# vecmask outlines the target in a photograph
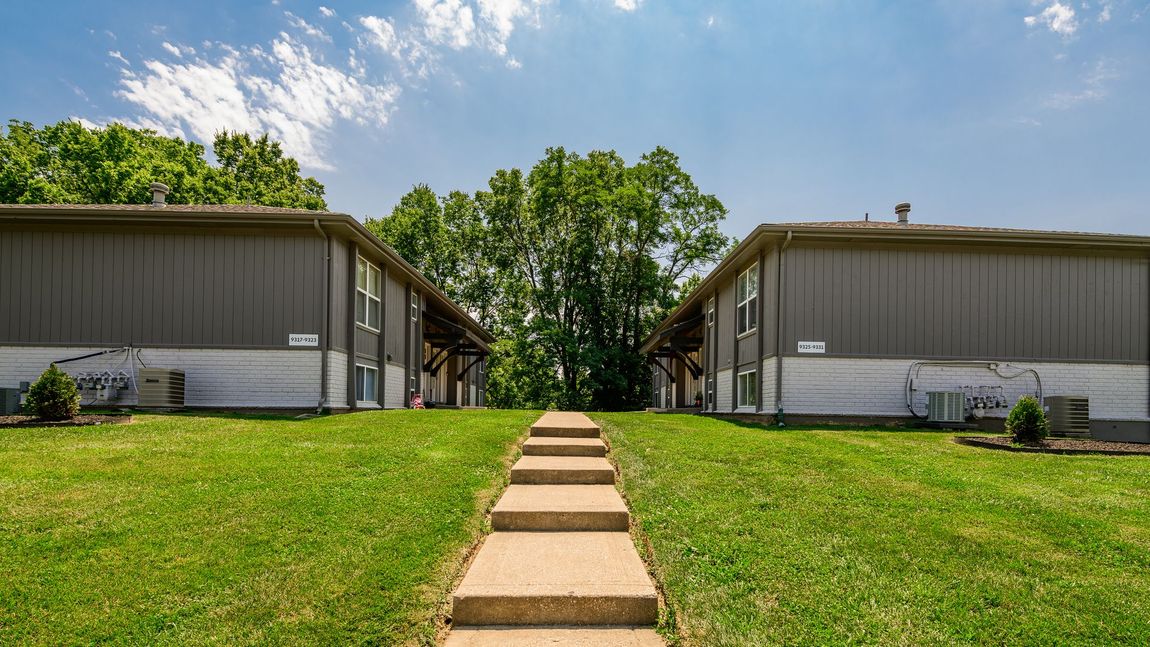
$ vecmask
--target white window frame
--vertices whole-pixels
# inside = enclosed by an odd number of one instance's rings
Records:
[[[356,323],[371,331],[380,332],[381,316],[382,274],[381,269],[361,256],[357,256],[356,289],[355,317]],[[364,305],[362,320],[359,305],[362,297]],[[374,311],[376,327],[371,325],[371,315]],[[371,291],[373,275],[375,279],[375,294]],[[361,277],[364,283],[361,287]]]
[[[707,306],[706,321],[709,328],[714,326],[715,320],[715,297],[708,298]]]
[[[412,290],[411,297],[411,316],[411,322],[418,322],[419,302],[419,293]]]
[[[757,330],[758,316],[758,264],[756,263],[738,275],[736,286],[736,293],[737,305],[736,309],[737,327],[737,333],[739,337],[753,333]],[[751,327],[750,320],[753,311],[755,324]]]
[[[758,388],[757,371],[753,369],[752,370],[741,372],[737,374],[736,385],[736,396],[737,408],[742,409],[746,408],[752,409],[757,407],[758,393]],[[749,391],[744,384],[744,376],[751,376],[754,383],[752,388]],[[745,396],[749,393],[751,397],[750,401],[746,401]]]
[[[379,376],[379,368],[357,363],[356,366],[356,402],[362,404],[373,404],[378,402]],[[366,392],[367,375],[369,372],[373,374],[372,385],[374,391],[370,394]]]

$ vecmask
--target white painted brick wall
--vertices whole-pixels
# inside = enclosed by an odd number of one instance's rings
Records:
[[[773,413],[777,410],[776,403],[776,358],[773,357],[763,360],[760,376],[761,390],[760,406],[761,410],[766,413]]]
[[[389,362],[386,367],[385,384],[385,407],[390,408],[406,408],[405,369],[403,365],[394,364]]]
[[[787,357],[783,363],[783,407],[787,413],[872,416],[907,416],[905,389],[908,370],[915,360]],[[1034,368],[1041,376],[1044,395],[1086,395],[1090,400],[1091,418],[1150,421],[1147,410],[1150,393],[1150,367],[1142,365],[1028,362],[1000,365],[1002,373],[1013,374],[1019,369]],[[928,391],[945,390],[961,390],[962,385],[1001,386],[1011,404],[1022,395],[1034,393],[1036,384],[1031,376],[1005,379],[982,367],[924,366],[920,371],[914,394],[915,411],[924,416]],[[987,417],[1005,417],[1009,408],[988,410]]]
[[[173,349],[140,348],[140,359],[150,367],[181,369],[185,372],[185,401],[188,406],[221,407],[263,407],[314,408],[319,401],[320,351],[293,350]],[[70,347],[0,347],[0,386],[18,386],[20,381],[34,381],[51,362],[90,353],[100,349]],[[124,370],[135,375],[140,366],[124,360],[126,353],[116,353],[64,364],[59,367],[69,373]],[[137,402],[136,394],[130,388],[121,391],[115,404],[132,405]]]
[[[346,353],[338,351],[330,351],[328,358],[328,406],[332,408],[349,408],[348,395],[348,357]]]
[[[728,412],[733,409],[732,400],[732,391],[733,387],[732,370],[728,369],[726,370],[720,370],[716,372],[716,383],[715,387],[717,410],[719,412]]]

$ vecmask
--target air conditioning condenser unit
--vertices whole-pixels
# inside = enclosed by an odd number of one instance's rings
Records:
[[[965,419],[965,394],[961,391],[954,391],[950,392],[928,392],[928,421],[944,423],[963,423]]]
[[[1090,428],[1089,403],[1088,398],[1084,396],[1063,395],[1059,396],[1050,396],[1043,399],[1049,410],[1050,434],[1054,436],[1086,438],[1091,437]]]
[[[185,375],[183,370],[160,368],[141,368],[139,372],[139,399],[138,406],[142,408],[175,409],[184,409],[185,391]]]

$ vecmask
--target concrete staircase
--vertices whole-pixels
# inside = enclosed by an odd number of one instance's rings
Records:
[[[512,467],[511,484],[491,513],[494,533],[487,538],[453,596],[453,628],[446,641],[448,647],[496,645],[619,645],[649,647],[664,645],[651,626],[658,620],[657,593],[628,534],[629,512],[614,485],[614,476],[598,426],[581,413],[548,412],[533,425],[521,459]]]

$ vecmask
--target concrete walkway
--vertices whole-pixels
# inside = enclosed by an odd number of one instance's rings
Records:
[[[614,470],[605,458],[606,450],[598,426],[581,413],[548,412],[533,425],[521,459],[512,467],[511,484],[491,513],[494,532],[484,543],[453,596],[453,627],[446,640],[446,647],[565,645],[652,647],[664,645],[652,626],[658,621],[658,595],[628,534],[629,512],[615,487]]]

